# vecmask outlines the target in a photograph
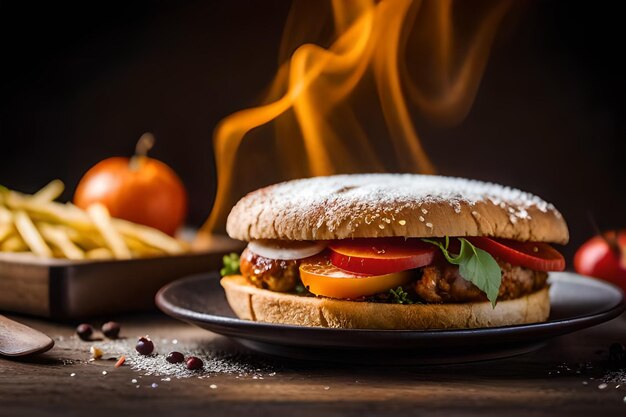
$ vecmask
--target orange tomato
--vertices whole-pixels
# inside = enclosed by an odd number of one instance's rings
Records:
[[[408,282],[411,278],[411,272],[406,271],[382,275],[362,275],[350,273],[335,267],[327,256],[316,256],[302,261],[299,268],[302,282],[312,294],[341,299],[355,298],[377,294],[402,285]]]
[[[123,157],[114,157],[103,160],[90,169],[83,177],[79,183],[74,196],[74,204],[84,209],[96,202],[100,202],[106,206],[112,216],[159,229],[172,236],[182,224],[186,215],[187,207],[187,193],[183,184],[174,171],[167,165],[157,160],[145,156],[146,149],[143,155],[136,155],[131,159]]]

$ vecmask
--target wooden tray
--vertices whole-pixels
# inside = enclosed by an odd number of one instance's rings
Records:
[[[75,261],[63,259],[40,259],[29,254],[9,253],[0,253],[0,310],[58,319],[72,319],[107,315],[116,313],[154,309],[154,296],[161,287],[169,282],[186,275],[219,269],[222,264],[222,256],[226,253],[242,249],[242,242],[236,241],[224,236],[213,236],[205,249],[184,255],[125,260],[109,260]]]

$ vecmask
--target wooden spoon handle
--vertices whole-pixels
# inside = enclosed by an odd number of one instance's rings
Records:
[[[0,355],[9,356],[22,356],[45,352],[54,346],[54,342],[50,337],[39,331],[10,319],[0,314]]]

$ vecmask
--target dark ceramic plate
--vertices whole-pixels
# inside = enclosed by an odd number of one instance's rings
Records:
[[[571,273],[564,272],[550,274],[551,313],[549,320],[544,323],[466,330],[371,330],[337,329],[271,324],[238,319],[228,305],[216,273],[192,276],[168,284],[159,291],[156,297],[157,306],[168,315],[222,335],[231,337],[248,348],[269,354],[297,359],[319,360],[339,362],[391,364],[437,364],[466,362],[502,358],[529,352],[541,346],[548,339],[605,322],[619,315],[626,307],[620,290],[610,284]]]

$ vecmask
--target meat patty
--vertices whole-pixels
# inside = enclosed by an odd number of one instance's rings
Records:
[[[459,275],[458,266],[446,263],[439,263],[422,268],[422,277],[415,282],[415,291],[420,298],[427,302],[439,303],[444,302],[458,302],[487,301],[486,295],[473,284]],[[258,255],[246,248],[241,255],[240,266],[241,273],[254,285],[261,288],[279,292],[292,292],[300,281],[298,260],[277,260],[263,257]],[[547,273],[512,265],[506,262],[496,259],[502,271],[502,282],[499,293],[498,299],[502,300],[518,298],[542,288],[546,285]]]
[[[254,285],[261,288],[279,292],[288,292],[293,290],[299,281],[299,260],[276,260],[263,257],[256,254],[246,248],[241,255],[240,260],[240,268],[241,274],[249,280]]]
[[[460,276],[458,266],[448,264],[424,266],[422,278],[415,283],[415,290],[418,296],[428,302],[459,302],[482,301],[488,300],[486,295],[473,284]],[[533,292],[544,287],[547,280],[547,272],[537,271],[518,266],[514,266],[506,262],[496,259],[502,271],[502,281],[499,293],[498,300],[514,299]]]

